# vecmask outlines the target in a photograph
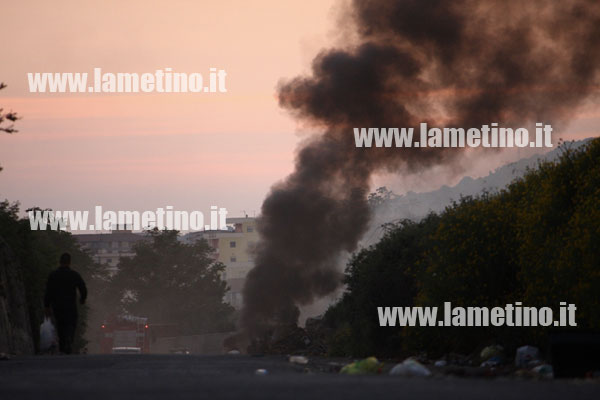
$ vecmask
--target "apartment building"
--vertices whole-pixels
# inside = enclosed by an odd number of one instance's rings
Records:
[[[234,307],[240,309],[243,303],[242,292],[246,276],[250,270],[254,267],[253,252],[252,251],[258,240],[258,234],[256,230],[256,219],[251,217],[241,217],[237,218],[227,218],[228,230],[212,230],[193,232],[187,234],[182,237],[183,242],[191,243],[201,238],[206,239],[213,250],[213,255],[214,259],[223,263],[226,267],[224,277],[230,289],[226,295],[226,301]]]
[[[80,244],[83,248],[88,250],[95,261],[106,266],[110,273],[116,273],[118,264],[121,257],[133,257],[135,254],[133,248],[136,243],[146,239],[143,233],[134,233],[130,230],[114,230],[109,233],[91,234],[74,234],[73,236]]]

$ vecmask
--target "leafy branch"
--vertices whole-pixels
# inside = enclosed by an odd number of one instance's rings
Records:
[[[11,134],[19,131],[14,128],[14,122],[21,118],[13,111],[5,112],[3,108],[0,108],[0,132],[3,132]],[[0,81],[0,90],[4,89],[7,85]],[[2,125],[8,122],[8,125]]]

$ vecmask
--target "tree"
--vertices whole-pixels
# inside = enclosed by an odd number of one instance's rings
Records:
[[[4,112],[4,108],[0,108],[0,132],[3,132],[11,134],[18,131],[14,128],[14,122],[20,118],[16,113],[11,111],[9,112]],[[0,81],[0,90],[4,89],[7,85]],[[3,169],[0,165],[0,171]]]
[[[393,191],[386,189],[388,188],[384,186],[377,188],[375,192],[369,194],[367,199],[369,204],[372,208],[376,208],[381,205],[390,200],[399,197],[393,193]]]
[[[11,111],[9,112],[4,112],[4,108],[0,108],[0,131],[7,133],[14,133],[18,131],[14,129],[14,122],[20,118],[16,113]],[[0,90],[4,89],[7,85],[0,81]],[[3,125],[6,121],[10,121],[8,125]]]
[[[432,214],[417,223],[406,219],[386,227],[386,234],[378,243],[355,254],[348,264],[345,275],[346,291],[341,300],[327,311],[326,320],[328,324],[340,327],[330,342],[330,351],[332,355],[341,356],[354,355],[359,356],[372,355],[399,356],[402,351],[402,329],[380,329],[376,311],[378,306],[413,306],[418,292],[417,279],[420,275],[423,254],[428,246],[428,237],[437,227],[439,219],[438,215]]]
[[[565,146],[561,157],[557,161],[543,162],[500,192],[465,198],[448,206],[440,215],[431,215],[417,223],[407,221],[391,226],[379,243],[361,251],[352,258],[346,271],[346,292],[340,301],[329,309],[325,317],[334,328],[329,350],[336,355],[363,355],[372,354],[389,357],[426,351],[431,357],[449,352],[470,353],[490,344],[500,343],[510,352],[526,342],[544,348],[550,327],[514,327],[506,326],[474,327],[411,327],[399,328],[379,327],[376,306],[442,306],[447,300],[454,306],[494,307],[521,301],[524,306],[549,307],[558,315],[560,301],[577,305],[577,329],[599,330],[600,284],[600,139],[596,139],[575,151]]]
[[[132,315],[147,317],[154,323],[170,323],[177,324],[183,334],[193,334],[228,330],[232,329],[231,319],[233,308],[222,301],[227,288],[222,276],[225,267],[222,263],[216,262],[210,257],[211,249],[205,240],[198,241],[193,244],[185,244],[179,241],[177,231],[159,230],[155,229],[147,232],[150,240],[141,242],[135,248],[135,257],[122,259],[119,265],[119,271],[112,280],[118,305],[122,311]]]
[[[83,277],[90,290],[90,297],[87,303],[94,307],[96,292],[96,287],[103,277],[104,269],[93,261],[89,255],[81,249],[78,243],[69,232],[48,230],[31,230],[29,218],[19,218],[19,203],[11,203],[3,200],[0,204],[0,235],[6,242],[15,254],[22,269],[22,275],[34,342],[37,346],[39,338],[39,327],[44,318],[43,297],[47,278],[51,271],[57,268],[60,255],[64,252],[69,252],[72,257],[72,265]],[[74,351],[80,351],[88,344],[84,338],[86,329],[88,312],[88,305],[80,307],[78,323],[74,345]]]

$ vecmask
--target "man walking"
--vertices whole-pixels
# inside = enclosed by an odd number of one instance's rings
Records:
[[[60,267],[49,274],[44,300],[47,316],[54,315],[55,324],[59,340],[59,348],[61,353],[68,354],[72,353],[72,348],[77,322],[77,316],[76,291],[78,288],[80,295],[80,304],[84,304],[87,296],[87,288],[80,274],[70,268],[71,261],[71,257],[69,253],[63,253],[60,258]]]

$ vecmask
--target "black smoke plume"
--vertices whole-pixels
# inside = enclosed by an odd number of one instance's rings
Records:
[[[243,328],[250,335],[259,335],[274,324],[296,322],[297,307],[334,291],[342,281],[334,263],[341,252],[353,250],[367,227],[370,216],[366,199],[372,174],[379,171],[407,173],[441,164],[450,166],[462,152],[456,148],[355,148],[353,127],[418,127],[419,122],[428,122],[430,126],[471,128],[494,122],[517,128],[533,122],[559,124],[568,120],[577,105],[596,90],[600,57],[600,2],[596,0],[558,1],[525,1],[405,0],[399,1],[357,0],[350,6],[345,23],[352,24],[359,38],[342,49],[323,50],[313,61],[311,76],[297,77],[279,86],[279,103],[301,120],[322,129],[323,133],[302,147],[297,154],[295,171],[282,182],[273,186],[263,205],[259,225],[261,240],[257,247],[255,268],[249,273],[244,290]]]

